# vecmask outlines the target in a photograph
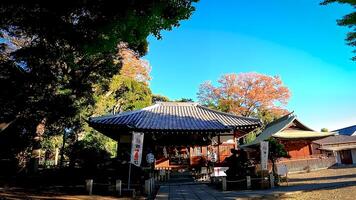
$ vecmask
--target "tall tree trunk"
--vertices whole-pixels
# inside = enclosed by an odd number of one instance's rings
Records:
[[[59,149],[57,146],[55,149],[55,158],[54,165],[57,166],[58,164],[59,150]]]
[[[65,144],[66,136],[66,132],[64,129],[63,134],[62,145],[61,150],[60,163],[60,167],[61,169],[64,165],[64,152]]]
[[[272,171],[274,177],[276,175],[275,166],[275,159],[271,159],[272,163]]]
[[[45,118],[36,126],[36,130],[35,135],[33,139],[32,151],[30,161],[30,173],[36,173],[38,172],[38,168],[40,156],[41,146],[41,142],[44,132],[45,132],[46,118]]]

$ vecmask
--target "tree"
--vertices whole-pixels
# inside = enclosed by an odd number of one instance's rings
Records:
[[[109,89],[106,91],[101,91],[98,87],[98,95],[93,114],[96,115],[100,114],[101,115],[110,113],[113,114],[119,113],[125,111],[139,109],[151,105],[152,99],[151,95],[151,91],[146,84],[137,81],[129,77],[121,75],[115,75],[111,80],[109,84]]]
[[[168,102],[170,101],[168,97],[158,94],[153,94],[152,97],[152,102],[153,104],[159,102]]]
[[[134,110],[143,108],[151,105],[152,99],[152,94],[147,82],[140,82],[136,80],[132,77],[118,74],[111,79],[107,82],[96,86],[94,94],[95,104],[90,110],[86,110],[87,114],[85,115],[96,116],[120,113],[126,111]],[[83,136],[83,141],[87,144],[95,145],[98,147],[108,152],[113,156],[116,155],[116,142],[113,140],[99,133],[90,127],[88,125],[86,122],[82,121],[82,127],[81,132]]]
[[[183,98],[175,100],[175,102],[194,102],[193,99],[189,98]]]
[[[146,83],[137,81],[130,77],[118,74],[106,82],[96,86],[93,94],[95,101],[94,105],[92,107],[84,108],[82,111],[82,115],[87,116],[80,120],[80,129],[76,132],[81,136],[81,141],[75,141],[68,145],[74,151],[76,151],[75,155],[81,155],[80,151],[84,144],[95,146],[103,151],[107,152],[112,156],[116,156],[116,141],[113,140],[99,133],[88,125],[85,120],[90,116],[98,116],[112,114],[117,114],[126,111],[140,109],[145,107],[151,105],[152,99],[151,91]],[[79,142],[80,145],[75,144]],[[75,160],[71,159],[73,163]],[[69,153],[71,155],[75,154]]]
[[[148,61],[144,60],[138,56],[140,55],[127,47],[129,46],[125,43],[121,43],[117,57],[119,59],[115,62],[120,62],[121,60],[122,66],[120,70],[120,74],[124,76],[129,77],[139,82],[142,82],[146,84],[151,80],[150,73],[151,68]]]
[[[199,89],[198,96],[199,101],[203,104],[220,110],[226,112],[230,112],[244,116],[256,116],[261,117],[266,124],[287,111],[283,108],[288,102],[290,95],[289,89],[285,86],[283,84],[281,80],[277,75],[273,77],[256,73],[242,73],[240,74],[227,74],[222,76],[218,82],[220,86],[214,87],[210,81],[201,84]]]
[[[243,141],[245,145],[246,144],[253,142],[256,139],[257,135],[263,131],[263,129],[264,128],[260,127],[258,128],[257,128],[250,132],[246,134],[245,141]]]
[[[117,1],[86,1],[82,0],[68,1],[37,1],[33,3],[23,0],[10,3],[1,2],[0,7],[0,67],[0,78],[2,94],[0,111],[2,115],[0,121],[9,121],[16,119],[18,132],[33,136],[32,146],[34,151],[38,150],[42,136],[48,132],[62,133],[65,127],[70,127],[75,131],[81,128],[81,119],[86,116],[96,100],[92,97],[93,86],[105,82],[119,71],[121,62],[115,62],[121,42],[125,43],[139,55],[144,55],[147,50],[147,37],[151,34],[161,39],[160,31],[179,26],[179,21],[189,18],[194,9],[192,3],[196,0],[164,1],[151,0],[145,1],[133,1],[129,0]],[[43,131],[36,131],[37,126],[43,126]]]
[[[353,47],[355,47],[356,45],[356,28],[355,30],[356,22],[356,12],[352,12],[352,13],[346,15],[341,19],[336,21],[339,26],[345,26],[349,28],[352,28],[352,31],[347,34],[346,40],[347,44]],[[328,4],[337,2],[338,3],[347,4],[351,5],[355,10],[356,6],[356,1],[354,0],[325,0],[320,4],[322,5],[326,5]],[[352,60],[356,61],[356,56],[355,56],[351,58],[353,59]],[[356,53],[356,49],[352,52]]]
[[[288,153],[285,149],[284,145],[279,142],[274,138],[270,138],[269,140],[268,138],[269,146],[269,156],[268,154],[269,159],[272,163],[272,171],[274,176],[276,176],[275,165],[276,162],[279,158],[284,157],[289,157]]]
[[[321,128],[321,132],[329,132],[328,129],[329,128]]]
[[[122,66],[118,74],[114,76],[110,79],[94,86],[94,91],[92,95],[95,101],[94,105],[84,110],[81,114],[86,118],[90,116],[113,114],[119,113],[125,111],[139,109],[150,105],[152,96],[149,87],[148,88],[150,77],[150,67],[148,62],[141,59],[137,53],[130,49],[126,43],[120,43],[119,51],[114,62],[121,62]],[[85,120],[81,120],[81,129],[77,131],[81,141],[75,141],[68,145],[69,149],[67,151],[69,155],[77,155],[77,158],[70,158],[72,163],[79,159],[78,155],[86,155],[81,153],[81,151],[85,152],[85,145],[94,146],[103,152],[107,152],[111,156],[115,156],[117,145],[116,141],[99,133],[95,130],[88,126]],[[85,158],[81,164],[86,164]],[[97,156],[103,155],[105,154],[97,154]],[[77,153],[73,153],[74,150]]]

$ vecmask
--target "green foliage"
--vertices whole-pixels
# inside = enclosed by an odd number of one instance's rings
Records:
[[[142,82],[139,82],[130,77],[125,76],[121,75],[115,75],[112,79],[98,86],[97,84],[94,95],[95,103],[91,110],[87,110],[85,111],[94,115],[103,115],[119,113],[125,111],[140,109],[151,105],[152,99],[152,95],[148,85]],[[82,132],[84,136],[84,144],[88,144],[92,145],[101,150],[106,151],[112,156],[116,156],[116,150],[117,146],[116,141],[111,139],[89,127],[87,123],[83,122],[82,127]],[[79,142],[83,143],[82,141]]]
[[[353,47],[355,47],[356,45],[356,28],[355,30],[356,22],[356,13],[355,11],[351,13],[346,15],[341,19],[337,20],[337,24],[340,26],[345,26],[349,28],[351,28],[352,31],[348,33],[347,34],[346,40],[347,44]],[[348,4],[354,8],[355,10],[356,6],[356,1],[354,0],[325,0],[320,4],[325,5],[332,3],[335,3]],[[356,61],[356,56],[355,56],[351,58],[353,59],[352,60]],[[356,53],[356,49],[352,52]]]
[[[289,157],[288,153],[285,149],[284,145],[279,142],[279,141],[274,138],[270,137],[272,138],[268,139],[269,145],[269,154],[268,156],[272,163],[273,174],[276,174],[275,169],[275,162],[280,158],[285,157]]]
[[[41,147],[46,150],[51,152],[51,153],[55,152],[55,149],[61,147],[63,143],[63,136],[59,135],[52,135],[54,136],[45,135],[45,136],[41,142]]]
[[[194,102],[193,99],[189,98],[183,98],[175,100],[175,102]]]
[[[261,128],[258,128],[252,131],[247,134],[246,133],[245,142],[247,144],[252,142],[256,139],[257,135],[263,130]]]
[[[103,146],[103,144],[109,144],[105,141],[101,141],[106,138],[97,135],[95,134],[90,134],[89,137],[75,143],[70,147],[70,152],[66,153],[70,156],[70,161],[73,165],[75,163],[80,165],[81,167],[90,168],[95,168],[98,164],[103,162],[109,159],[111,155],[108,151],[111,149],[106,146]]]
[[[287,111],[280,110],[280,112],[279,112],[275,110],[274,111],[272,110],[262,109],[258,109],[258,111],[255,116],[256,117],[261,120],[261,121],[263,125],[267,125],[269,123],[274,122],[272,121],[276,120],[287,113]]]
[[[168,102],[170,101],[168,97],[158,94],[153,94],[152,97],[152,104],[156,103],[157,102]]]
[[[279,142],[274,138],[270,138],[269,140],[268,138],[269,146],[269,159],[272,161],[274,161],[278,159],[278,158],[287,157],[288,157],[288,153],[285,149],[284,145]]]
[[[330,131],[326,128],[321,128],[321,132],[328,132]]]
[[[1,99],[2,107],[0,111],[8,118],[27,118],[33,126],[46,117],[50,125],[57,123],[59,118],[67,119],[75,116],[81,107],[90,105],[94,102],[90,98],[93,84],[104,82],[118,72],[120,65],[113,62],[119,42],[126,42],[131,49],[136,50],[140,55],[144,55],[147,49],[147,37],[152,34],[161,39],[160,30],[169,30],[179,25],[179,21],[188,18],[194,9],[190,0],[172,1],[159,1],[153,0],[144,2],[127,0],[119,1],[57,1],[48,2],[42,1],[31,4],[26,1],[16,1],[11,4],[5,3],[0,3],[0,37],[5,39],[0,48],[1,65],[6,70],[1,70],[2,89],[7,98]]]
[[[96,98],[96,102],[95,107],[94,114],[106,114],[110,113],[114,114],[130,110],[140,109],[145,107],[151,105],[152,100],[152,96],[151,91],[146,84],[137,81],[129,77],[124,76],[120,75],[115,75],[111,80],[108,86],[108,90],[103,92],[103,88],[106,88],[106,86],[101,86],[101,90],[96,91],[100,94]]]
[[[73,129],[72,141],[77,141],[77,135],[85,129],[85,119],[93,113],[94,105],[100,96],[93,95],[95,86],[102,85],[108,85],[109,79],[120,71],[120,62],[113,62],[117,60],[118,44],[124,42],[141,56],[147,52],[147,37],[151,34],[161,39],[160,31],[179,26],[179,20],[188,19],[194,10],[193,4],[194,0],[163,0],[134,1],[128,0],[116,1],[112,0],[96,1],[77,0],[71,1],[36,1],[36,3],[29,3],[25,0],[8,3],[0,2],[0,67],[0,88],[2,92],[0,114],[0,122],[16,120],[16,135],[22,137],[33,136],[37,125],[46,118],[46,128],[45,134],[62,134],[65,128]],[[145,106],[147,102],[151,102],[151,97],[141,97],[140,93],[151,94],[148,89],[137,83],[125,79],[122,88],[114,94],[125,100],[119,110],[128,110]],[[40,146],[36,143],[27,138],[28,143],[18,153],[30,146]],[[113,103],[109,101],[103,105],[103,112],[108,110]]]

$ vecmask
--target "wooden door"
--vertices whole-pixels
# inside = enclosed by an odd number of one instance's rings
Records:
[[[349,150],[343,150],[341,151],[340,152],[341,163],[343,164],[351,164],[353,163],[352,158],[351,151]]]

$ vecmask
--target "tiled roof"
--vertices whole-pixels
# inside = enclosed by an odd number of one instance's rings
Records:
[[[350,136],[352,135],[356,135],[356,125],[352,125],[354,126],[351,126],[335,130],[332,132],[336,132],[341,135],[346,135]]]
[[[124,127],[134,129],[157,130],[203,130],[208,131],[227,130],[243,128],[255,128],[260,126],[260,119],[243,117],[214,110],[204,107],[196,103],[168,102],[161,102],[154,105],[139,110],[126,112],[114,115],[99,117],[93,117],[89,119],[90,126],[111,126]]]
[[[356,143],[356,136],[338,135],[334,135],[336,136],[332,136],[321,139],[312,142],[314,143],[322,145],[338,144],[355,143]]]
[[[246,147],[254,145],[258,145],[261,141],[264,141],[272,137],[274,137],[286,139],[296,139],[311,138],[315,138],[326,137],[334,134],[335,133],[327,132],[317,132],[311,129],[299,121],[296,116],[292,113],[290,113],[274,121],[267,125],[266,126],[264,130],[257,136],[255,140],[250,143],[240,146],[242,147]]]

